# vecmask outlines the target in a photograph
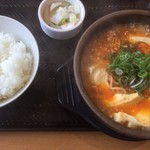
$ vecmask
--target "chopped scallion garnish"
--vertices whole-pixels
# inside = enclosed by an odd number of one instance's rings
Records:
[[[137,50],[136,48],[136,44],[132,46],[132,50],[127,47],[126,49],[124,45],[122,45],[118,53],[114,54],[111,58],[111,61],[108,68],[109,68],[109,70],[112,74],[114,77],[114,78],[121,86],[130,88],[131,89],[141,93],[144,90],[150,85],[150,54],[144,54]],[[133,48],[134,46],[134,50],[133,52]]]

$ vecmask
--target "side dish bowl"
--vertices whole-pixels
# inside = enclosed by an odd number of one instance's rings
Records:
[[[84,33],[79,41],[77,46],[76,49],[74,57],[74,72],[75,78],[77,85],[78,89],[87,105],[94,114],[94,118],[95,116],[101,123],[101,121],[108,127],[116,132],[126,136],[129,137],[140,139],[150,139],[150,130],[132,129],[124,126],[114,121],[110,118],[105,115],[102,110],[98,109],[98,108],[92,101],[89,95],[89,94],[85,88],[83,83],[83,79],[81,73],[81,64],[82,56],[84,52],[87,45],[97,33],[101,33],[103,31],[108,28],[110,28],[115,25],[121,24],[132,23],[130,22],[142,23],[150,25],[150,13],[149,11],[139,10],[124,10],[116,12],[107,15],[99,19],[90,26]]]
[[[52,38],[57,39],[63,40],[68,39],[73,37],[79,33],[83,24],[83,23],[85,16],[85,10],[84,6],[80,0],[43,0],[40,4],[38,10],[38,16],[41,27],[45,34]],[[75,5],[79,7],[80,11],[80,15],[79,20],[77,24],[70,28],[65,28],[61,29],[53,27],[49,25],[50,17],[52,13],[50,11],[50,6],[55,3],[57,5],[56,2],[57,3],[62,2],[64,1],[69,3],[73,6]],[[62,12],[56,15],[55,20],[57,20],[61,17],[65,15],[66,15],[63,9],[62,8]],[[53,9],[55,10],[57,7],[57,6]],[[65,19],[64,17],[63,19]]]
[[[32,34],[23,24],[16,20],[12,18],[5,16],[0,15],[0,32],[3,34],[8,34],[13,36],[17,43],[18,41],[19,45],[21,40],[22,41],[26,47],[27,50],[31,55],[33,59],[32,60],[32,67],[28,79],[19,90],[18,90],[11,96],[2,100],[0,100],[0,107],[4,106],[9,103],[14,101],[15,100],[25,92],[26,90],[30,85],[34,79],[38,69],[39,61],[39,51],[37,43],[33,35]],[[21,53],[19,49],[18,48],[17,58],[21,55],[22,51]],[[15,66],[12,63],[12,66],[16,67],[18,67],[19,63],[16,62]],[[9,67],[7,63],[6,65],[5,68]],[[4,42],[4,46],[5,44],[9,44],[9,42],[7,43]],[[29,66],[27,64],[26,70]],[[8,36],[8,40],[11,40],[9,38]],[[14,75],[16,72],[15,70]],[[9,68],[10,70],[12,69],[10,68]],[[15,52],[15,47],[14,50]],[[13,81],[13,76],[12,79]],[[3,83],[5,82],[4,80]],[[1,38],[0,40],[2,40]],[[6,49],[7,51],[7,48]]]

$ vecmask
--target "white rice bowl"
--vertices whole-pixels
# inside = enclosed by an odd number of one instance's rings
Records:
[[[29,86],[33,80],[36,74],[38,68],[39,60],[39,52],[38,47],[36,41],[30,31],[23,25],[17,21],[11,18],[3,16],[0,16],[0,107],[5,105],[13,101],[21,95]]]

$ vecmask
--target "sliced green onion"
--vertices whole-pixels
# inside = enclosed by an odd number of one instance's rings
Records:
[[[137,50],[136,48],[136,44],[134,45],[128,43],[125,45],[121,45],[120,50],[118,53],[112,55],[110,64],[108,68],[110,73],[113,74],[114,78],[120,85],[121,86],[125,87],[128,86],[128,88],[136,90],[137,92],[141,92],[145,89],[150,86],[150,54],[144,54]]]
[[[129,78],[127,76],[123,76],[119,78],[119,84],[122,85],[127,86]]]
[[[123,74],[123,70],[119,68],[115,68],[115,73],[120,76],[121,75]]]
[[[138,87],[144,81],[144,79],[140,79],[139,81],[137,78],[134,79],[130,82],[130,88],[135,88]],[[138,81],[137,81],[138,80]]]
[[[142,79],[146,77],[148,74],[146,70],[140,70],[138,73],[138,77],[142,78]]]

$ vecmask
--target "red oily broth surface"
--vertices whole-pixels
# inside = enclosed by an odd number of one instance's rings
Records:
[[[112,54],[118,51],[123,40],[124,41],[129,41],[130,36],[135,36],[146,37],[150,38],[150,27],[149,25],[137,24],[132,23],[130,24],[120,25],[112,26],[114,27],[108,29],[100,34],[95,35],[95,37],[89,42],[85,48],[85,50],[83,53],[81,63],[81,73],[84,86],[92,102],[106,114],[110,117],[112,113],[117,112],[124,112],[133,116],[135,116],[141,111],[145,111],[149,116],[150,114],[150,90],[149,86],[144,92],[146,94],[141,96],[141,95],[137,98],[135,98],[132,102],[121,104],[122,105],[112,106],[111,104],[114,100],[114,95],[118,92],[116,91],[111,89],[103,83],[99,84],[95,84],[92,80],[91,74],[90,71],[91,66],[93,66],[102,69],[107,70],[107,67],[110,62],[110,58]],[[140,51],[145,54],[150,54],[150,46],[148,43],[147,46],[143,46],[141,49],[139,48]],[[129,42],[133,42],[135,41],[131,41]]]

